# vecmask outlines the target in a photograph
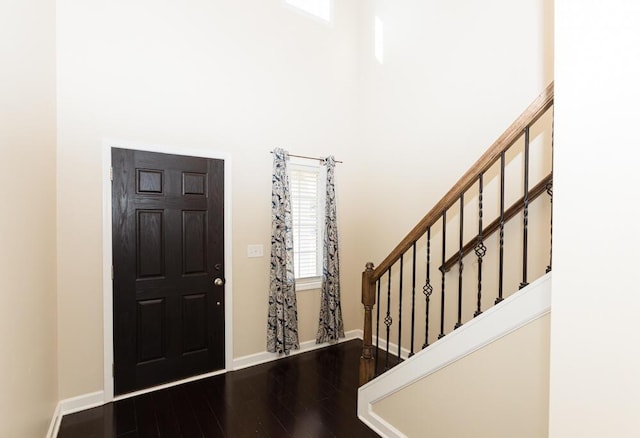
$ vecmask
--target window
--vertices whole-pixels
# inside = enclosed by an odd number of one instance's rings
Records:
[[[296,290],[314,289],[321,287],[323,247],[324,211],[324,191],[325,169],[317,163],[302,163],[291,159],[289,166],[289,173],[291,193],[291,202],[293,221],[294,267],[296,282]]]
[[[384,61],[384,28],[382,20],[376,15],[374,25],[374,53],[376,58],[381,65]]]
[[[295,8],[322,20],[329,23],[332,23],[332,18],[333,0],[284,0],[285,4],[289,5]]]

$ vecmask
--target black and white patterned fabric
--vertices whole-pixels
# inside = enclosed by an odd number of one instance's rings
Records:
[[[331,156],[323,160],[326,170],[325,226],[323,256],[323,272],[319,326],[315,343],[336,343],[339,339],[345,337],[341,310],[340,295],[339,261],[337,219],[335,192],[335,182],[334,178],[335,158]]]
[[[278,148],[273,151],[272,200],[272,227],[270,281],[267,339],[267,351],[288,355],[292,349],[299,349],[297,310],[293,257],[293,243],[292,218],[287,162],[289,158],[288,152]]]

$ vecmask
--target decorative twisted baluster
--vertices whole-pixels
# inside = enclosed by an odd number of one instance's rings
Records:
[[[499,268],[498,291],[498,296],[495,301],[495,305],[503,301],[503,292],[504,246],[504,236],[505,214],[505,152],[502,152],[500,156],[500,216],[499,239]]]
[[[386,342],[385,367],[385,371],[389,369],[389,356],[390,334],[390,327],[393,321],[390,311],[391,307],[391,277],[392,271],[391,266],[388,271],[388,280],[387,303],[387,310],[384,322],[386,326]]]
[[[483,241],[483,176],[482,172],[479,176],[478,214],[478,233],[477,242],[474,251],[478,260],[478,277],[477,300],[477,307],[474,313],[474,318],[482,314],[481,306],[482,292],[482,267],[483,257],[485,256],[487,249]]]
[[[528,256],[528,220],[529,198],[529,153],[530,131],[529,125],[525,129],[524,162],[524,198],[523,221],[523,276],[519,288],[521,289],[525,287],[529,284],[527,280]]]
[[[454,327],[454,330],[458,328],[462,325],[462,303],[463,269],[463,249],[464,243],[463,239],[464,219],[464,192],[460,197],[459,225],[459,242],[458,265],[459,270],[458,295],[458,306],[457,321]]]
[[[428,227],[427,232],[427,255],[426,276],[426,280],[425,284],[423,288],[423,293],[425,296],[425,303],[426,307],[425,314],[425,341],[422,347],[424,349],[429,345],[428,341],[429,327],[429,319],[430,297],[433,292],[433,287],[430,280],[430,263],[431,235],[431,227]]]
[[[446,209],[442,215],[442,219],[443,223],[442,228],[442,264],[440,269],[442,274],[441,285],[441,311],[440,330],[440,334],[438,335],[438,339],[445,337],[444,328],[445,302],[445,278],[446,272],[444,268],[446,257]]]

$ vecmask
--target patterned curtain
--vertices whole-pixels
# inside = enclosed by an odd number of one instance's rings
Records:
[[[323,160],[327,172],[326,181],[325,226],[323,257],[323,275],[321,295],[321,305],[316,343],[330,342],[335,343],[341,338],[345,337],[341,311],[340,296],[339,262],[337,222],[334,175],[335,163],[334,156],[330,156]]]
[[[278,148],[274,152],[272,183],[272,223],[270,283],[267,340],[267,351],[271,352],[289,354],[291,349],[299,349],[297,310],[293,261],[293,246],[292,217],[290,197],[289,182],[287,171],[288,152]]]

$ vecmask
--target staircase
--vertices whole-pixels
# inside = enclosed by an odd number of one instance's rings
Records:
[[[362,277],[362,302],[364,306],[364,334],[362,355],[360,361],[360,385],[359,412],[362,419],[378,430],[367,418],[373,402],[433,372],[533,321],[549,312],[550,274],[552,263],[552,224],[553,82],[535,100],[407,235],[377,267],[368,262]],[[394,436],[405,436],[390,427],[386,429]]]

